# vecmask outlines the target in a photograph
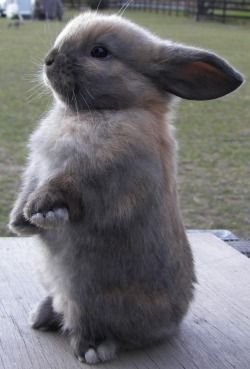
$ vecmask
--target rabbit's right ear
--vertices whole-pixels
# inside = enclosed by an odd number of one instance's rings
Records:
[[[151,65],[151,77],[158,86],[171,93],[182,98],[192,100],[208,100],[217,98],[225,95],[237,89],[243,83],[243,77],[224,60],[212,53],[205,50],[194,48],[172,43],[166,43],[157,50],[157,55]]]

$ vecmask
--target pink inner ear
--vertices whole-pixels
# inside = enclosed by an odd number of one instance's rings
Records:
[[[224,73],[212,65],[202,61],[194,61],[194,62],[180,66],[176,69],[176,77],[181,79],[188,80],[195,82],[200,78],[207,78],[226,79],[226,77]]]
[[[199,52],[198,54],[194,53],[191,53],[185,57],[185,53],[182,58],[177,55],[175,62],[167,62],[166,68],[162,74],[164,78],[165,90],[175,95],[185,99],[194,100],[209,100],[218,98],[232,92],[242,84],[243,80],[242,76],[227,63],[222,59],[213,54]]]

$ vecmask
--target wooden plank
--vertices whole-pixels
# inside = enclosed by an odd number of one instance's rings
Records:
[[[232,368],[245,369],[250,368],[250,260],[211,234],[189,234],[194,254],[199,284],[196,287],[196,296],[187,316],[176,335],[169,341],[146,349],[119,353],[118,358],[109,363],[102,364],[105,369],[138,369],[142,368],[155,369],[228,369]],[[28,313],[44,294],[33,274],[39,259],[37,251],[35,238],[1,238],[0,243],[0,369],[66,369],[89,368],[89,366],[78,362],[72,354],[67,338],[56,333],[42,332],[31,330],[27,324]]]

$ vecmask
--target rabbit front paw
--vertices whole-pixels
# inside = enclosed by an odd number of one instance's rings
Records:
[[[32,215],[30,219],[29,218],[30,222],[38,227],[47,229],[54,228],[67,222],[68,220],[68,212],[66,208],[55,208],[46,212],[38,212]]]
[[[46,229],[55,228],[66,223],[69,219],[68,209],[61,203],[60,204],[53,194],[47,193],[34,193],[29,198],[24,210],[24,215],[26,219],[36,226],[42,228]]]
[[[9,224],[8,225],[9,229],[14,233],[20,236],[31,236],[36,234],[40,232],[39,228],[38,228],[28,220],[24,218],[23,212],[20,212],[20,213],[13,215],[11,215]]]

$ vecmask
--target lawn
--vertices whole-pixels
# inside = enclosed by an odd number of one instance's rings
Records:
[[[175,123],[177,136],[179,141],[179,186],[181,206],[186,227],[194,229],[228,229],[241,237],[249,237],[250,233],[250,146],[249,142],[250,134],[250,87],[247,80],[243,87],[231,95],[215,101],[203,102],[181,101],[177,108]],[[17,192],[21,173],[25,162],[27,140],[30,133],[35,127],[38,120],[50,104],[51,97],[43,95],[36,80],[36,75],[44,57],[64,23],[26,21],[19,29],[7,27],[8,21],[0,18],[0,99],[1,103],[0,116],[0,152],[1,156],[0,171],[0,236],[9,235],[7,228],[8,215]],[[149,28],[161,36],[189,44],[211,49],[227,59],[245,75],[246,79],[250,76],[250,23],[239,25],[222,24],[214,22],[197,22],[192,18],[179,17],[128,10],[124,15]],[[65,21],[74,13],[66,12]]]

